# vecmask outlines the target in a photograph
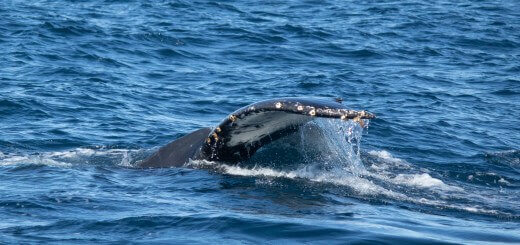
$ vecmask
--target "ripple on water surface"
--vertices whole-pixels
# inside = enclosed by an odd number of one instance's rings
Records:
[[[347,1],[259,2],[116,1],[59,2],[47,1],[8,1],[0,6],[0,188],[0,238],[6,243],[63,242],[173,242],[317,242],[431,243],[436,242],[472,243],[503,242],[519,243],[519,160],[520,130],[519,113],[520,7],[515,1],[493,1],[433,3],[414,1],[352,3]],[[193,161],[185,168],[159,169],[138,169],[134,166],[160,146],[197,128],[217,125],[228,113],[256,101],[288,96],[341,97],[349,108],[370,110],[378,116],[363,133],[356,124],[319,121],[307,125],[296,134],[261,150],[254,158],[239,164]]]

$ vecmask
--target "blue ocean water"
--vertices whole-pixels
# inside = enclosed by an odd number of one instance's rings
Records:
[[[520,3],[516,1],[343,1],[339,0],[265,1],[181,1],[159,0],[22,1],[6,0],[0,2],[0,242],[5,243],[165,242],[170,243],[277,243],[285,242],[334,243],[520,243]],[[285,140],[271,144],[248,161],[235,165],[215,162],[195,161],[182,168],[138,169],[135,164],[165,144],[200,127],[214,126],[230,112],[256,101],[287,96],[331,98],[341,97],[350,108],[367,110],[379,116],[364,129],[351,122],[316,120]]]

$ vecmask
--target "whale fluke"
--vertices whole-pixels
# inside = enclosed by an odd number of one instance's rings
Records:
[[[180,138],[161,148],[155,153],[140,164],[141,167],[165,167],[182,166],[190,160],[202,159],[216,161],[236,162],[250,158],[260,147],[296,131],[302,125],[317,117],[334,118],[345,120],[354,120],[363,125],[363,119],[371,119],[376,117],[372,114],[365,111],[350,110],[339,102],[316,99],[296,98],[282,98],[258,102],[239,109],[228,116],[215,129],[203,128]]]

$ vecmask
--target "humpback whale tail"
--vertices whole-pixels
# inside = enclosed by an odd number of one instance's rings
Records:
[[[340,101],[328,101],[316,99],[292,98],[281,98],[268,100],[255,103],[239,109],[228,116],[215,128],[203,128],[182,137],[162,147],[155,153],[140,163],[140,167],[167,167],[182,166],[191,159],[204,159],[214,161],[236,162],[250,158],[260,147],[294,132],[302,125],[317,117],[332,118],[357,121],[363,126],[363,119],[371,119],[376,117],[372,114],[365,111],[348,110]]]

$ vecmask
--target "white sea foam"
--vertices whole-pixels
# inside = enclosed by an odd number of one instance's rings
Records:
[[[399,199],[406,199],[405,195],[381,187],[369,180],[348,173],[321,171],[317,171],[311,167],[306,167],[289,171],[276,170],[271,168],[259,167],[248,168],[224,164],[203,160],[189,161],[188,166],[211,166],[227,174],[239,176],[248,176],[271,177],[278,178],[301,179],[305,179],[312,182],[329,183],[338,185],[347,186],[360,195],[366,195],[370,196],[381,195]]]
[[[402,159],[394,157],[391,153],[385,150],[375,151],[377,150],[372,150],[368,152],[371,156],[377,157],[380,161],[381,163],[388,164],[392,166],[395,166],[407,168],[410,167],[408,163]]]
[[[377,150],[372,150],[368,152],[370,155],[383,159],[388,162],[397,163],[401,163],[404,161],[400,159],[393,157],[388,151],[384,150],[376,151]]]
[[[398,174],[394,179],[390,179],[393,183],[398,184],[423,188],[437,188],[447,190],[461,191],[463,189],[459,187],[452,186],[445,184],[442,180],[435,178],[431,177],[428,173],[424,173],[420,174]]]
[[[435,200],[430,200],[425,198],[421,198],[416,200],[411,200],[411,202],[431,206],[443,208],[447,208],[456,210],[469,212],[478,214],[497,215],[510,216],[511,214],[506,213],[496,210],[478,206],[472,205],[452,204],[445,201]]]
[[[510,184],[510,182],[501,177],[498,181],[500,183],[508,185]]]
[[[19,164],[30,164],[45,165],[63,167],[67,167],[71,165],[72,164],[56,160],[46,157],[38,155],[16,156],[17,155],[13,156],[10,156],[0,159],[0,166],[14,165]]]
[[[79,163],[88,162],[90,157],[96,156],[97,157],[106,157],[112,159],[121,159],[118,165],[125,166],[131,166],[131,154],[140,150],[122,149],[109,149],[101,148],[97,149],[83,148],[77,148],[72,150],[51,152],[45,152],[34,154],[25,154],[21,155],[15,154],[0,154],[0,165],[32,164],[64,167],[68,167],[75,163]]]
[[[397,185],[403,185],[412,187],[433,189],[437,189],[457,191],[462,191],[462,188],[445,184],[442,180],[433,177],[426,173],[400,173],[393,177],[391,172],[387,172],[383,171],[391,167],[396,167],[400,170],[408,170],[408,172],[412,170],[412,168],[410,164],[403,160],[395,157],[389,152],[385,150],[375,151],[377,150],[373,150],[368,153],[372,156],[376,157],[381,160],[378,164],[372,164],[371,168],[377,172],[368,173],[368,175]]]
[[[368,152],[368,154],[374,157],[378,158],[378,162],[371,165],[370,168],[377,171],[386,170],[390,168],[411,169],[410,164],[403,160],[399,158],[394,157],[391,153],[385,150],[381,150],[377,151],[376,150],[372,150]]]
[[[76,149],[68,151],[62,151],[54,152],[42,153],[45,155],[49,157],[53,157],[70,158],[81,156],[91,156],[97,153],[96,152],[96,151],[92,149],[84,148],[76,148]]]
[[[325,172],[317,172],[311,168],[303,168],[291,171],[279,171],[274,169],[262,167],[244,168],[246,167],[235,166],[202,160],[195,160],[188,163],[189,166],[211,166],[227,174],[239,176],[251,176],[296,179],[305,179],[312,182],[329,183],[342,186],[346,186],[358,194],[364,196],[385,196],[396,200],[442,208],[447,208],[475,213],[496,215],[499,214],[508,215],[495,210],[482,207],[464,205],[452,204],[442,200],[433,200],[422,197],[413,197],[384,188],[367,179],[351,175],[342,176],[335,173]],[[458,187],[449,186],[445,184],[440,180],[432,177],[425,173],[423,174],[400,175],[392,180],[396,181],[400,180],[402,184],[431,188],[429,187],[436,187],[446,189],[457,189]],[[273,183],[271,182],[261,182],[264,183]]]

